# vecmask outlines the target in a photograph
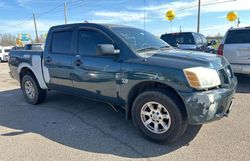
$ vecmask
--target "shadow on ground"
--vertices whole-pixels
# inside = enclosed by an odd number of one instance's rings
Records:
[[[8,91],[0,92],[0,126],[16,129],[12,132],[6,133],[0,132],[1,137],[14,137],[18,135],[22,135],[28,133],[34,133],[39,134],[51,140],[66,146],[85,151],[106,154],[110,154],[124,157],[135,158],[144,158],[157,156],[169,153],[189,144],[195,138],[202,126],[190,126],[182,138],[176,143],[169,145],[160,145],[150,142],[142,137],[133,126],[131,120],[125,120],[125,115],[123,111],[116,112],[110,107],[104,104],[91,101],[85,99],[67,95],[56,92],[50,92],[46,102],[40,105],[34,106],[27,104],[24,99],[20,90],[18,89]]]
[[[237,93],[250,93],[250,75],[246,75],[238,74],[236,75],[238,82]]]

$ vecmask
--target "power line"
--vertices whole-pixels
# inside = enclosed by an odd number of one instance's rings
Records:
[[[54,7],[55,8],[51,8],[51,9],[46,11],[39,14],[38,14],[37,18],[38,18],[47,14],[51,12],[56,10],[56,9],[61,7],[62,5],[63,7],[63,3],[60,3],[60,4]]]
[[[49,18],[54,17],[63,17],[63,9],[64,3],[60,2],[59,4],[52,8],[46,11],[39,13],[36,14],[36,18],[40,18],[44,16],[48,15]],[[90,2],[83,0],[68,0],[67,2],[66,0],[67,6],[67,11],[75,11],[75,9],[79,8],[83,6],[84,6]],[[30,12],[29,15],[25,15],[18,23],[10,25],[5,25],[11,28],[16,27],[25,23],[28,21],[32,21],[32,17]],[[205,3],[201,3],[201,6],[206,6],[216,4],[231,2],[236,1],[234,0],[222,0],[224,1],[216,0],[210,0]],[[198,7],[198,5],[194,3],[189,6],[180,8],[175,11],[177,12],[181,12],[183,11],[192,9]],[[50,13],[53,12],[53,14],[49,15],[48,14]],[[60,8],[62,8],[62,10],[57,10]]]
[[[215,4],[226,3],[236,1],[234,0],[228,0],[220,1],[216,0],[216,2],[214,1],[207,1],[210,3],[204,3],[202,4],[201,2],[201,6],[206,6]],[[192,9],[198,7],[197,3],[196,5],[192,5],[188,7],[181,8],[175,11],[178,12],[179,12]]]

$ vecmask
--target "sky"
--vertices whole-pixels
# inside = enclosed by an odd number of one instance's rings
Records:
[[[158,36],[162,34],[171,32],[171,23],[165,19],[165,12],[171,9],[176,12],[176,17],[172,22],[172,32],[179,32],[181,26],[182,31],[197,31],[197,0],[144,0],[118,0],[66,0],[68,17],[68,23],[75,23],[87,21],[90,22],[99,23],[120,24],[138,27],[149,31]],[[19,33],[29,33],[34,37],[35,34],[32,13],[36,16],[38,32],[39,35],[46,33],[51,26],[65,23],[64,22],[64,1],[58,0],[0,0],[0,21],[0,33],[9,33],[17,35]],[[234,25],[232,22],[227,21],[226,16],[229,11],[233,11],[237,12],[240,19],[240,26],[250,26],[250,0],[201,0],[201,25],[200,32],[207,36],[214,36],[218,34],[224,35],[228,28]]]

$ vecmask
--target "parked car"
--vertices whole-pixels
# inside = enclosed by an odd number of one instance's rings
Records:
[[[0,46],[0,63],[5,62],[7,62],[9,59],[9,53],[11,49],[11,47],[4,47]]]
[[[232,28],[228,30],[223,39],[221,44],[218,49],[218,55],[222,55],[226,57],[230,63],[235,73],[246,74],[250,74],[250,27],[243,27],[239,28]]]
[[[32,44],[27,44],[24,46],[24,50],[44,50],[44,44],[42,43],[30,43]]]
[[[15,79],[19,81],[26,101],[32,104],[37,104],[41,103],[45,100],[48,89],[61,91],[99,101],[104,102],[110,105],[120,106],[125,109],[127,118],[131,117],[135,125],[142,134],[153,141],[170,143],[176,141],[185,131],[188,124],[201,124],[217,120],[227,115],[230,111],[237,83],[236,79],[232,72],[229,64],[225,58],[217,55],[191,51],[175,50],[166,43],[148,32],[136,28],[117,25],[105,25],[86,23],[78,23],[52,27],[48,33],[44,51],[11,51],[9,64],[10,70],[10,75]]]
[[[210,53],[214,53],[215,51],[215,49],[211,46],[216,44],[216,42],[217,41],[213,40],[209,43],[208,42],[204,35],[200,34],[201,33],[189,32],[180,32],[178,33],[173,33],[165,34],[161,35],[161,39],[163,40],[172,46],[183,50],[188,50],[201,51]]]

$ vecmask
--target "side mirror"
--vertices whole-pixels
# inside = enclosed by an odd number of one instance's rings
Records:
[[[209,44],[212,45],[216,45],[218,43],[214,40],[211,40]]]
[[[98,44],[96,48],[97,54],[100,55],[108,55],[106,56],[111,55],[109,56],[114,55],[118,55],[120,52],[120,50],[115,50],[114,45],[112,44]]]

